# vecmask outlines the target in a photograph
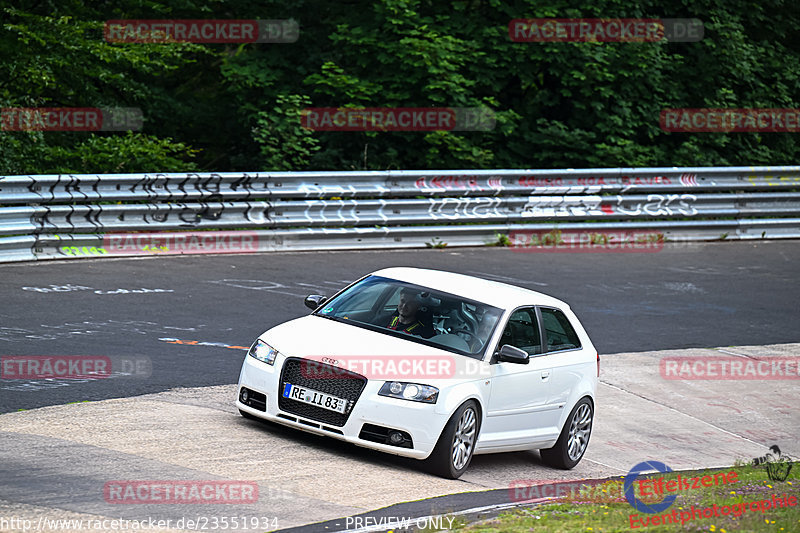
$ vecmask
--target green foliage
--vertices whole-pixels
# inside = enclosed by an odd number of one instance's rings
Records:
[[[496,233],[496,241],[489,243],[489,246],[509,247],[513,244],[508,234]]]
[[[82,169],[88,172],[191,169],[221,171],[250,170],[448,169],[756,165],[793,164],[800,156],[800,144],[793,133],[666,133],[658,126],[661,109],[716,107],[800,107],[800,9],[789,0],[744,1],[602,0],[578,7],[564,0],[550,2],[483,0],[383,0],[342,3],[307,0],[287,3],[276,0],[146,1],[20,0],[11,5],[0,0],[3,23],[0,39],[0,107],[139,107],[146,119],[140,134],[114,133],[0,132],[0,174],[54,172]],[[696,17],[705,23],[705,39],[695,43],[517,43],[508,38],[509,20],[528,17],[649,18]],[[113,44],[102,39],[103,20],[124,19],[296,19],[300,24],[300,39],[292,44]],[[491,131],[386,132],[329,132],[305,130],[300,125],[301,110],[310,107],[481,107],[493,109],[497,122]]]
[[[268,168],[272,170],[290,170],[306,167],[312,154],[319,149],[319,142],[312,134],[310,130],[302,128],[300,124],[301,111],[310,104],[310,98],[300,95],[277,95],[277,100],[271,112],[260,111],[257,116],[256,125],[253,130],[253,139],[260,147],[263,162],[260,168]]]
[[[48,155],[50,167],[45,169],[44,173],[130,173],[163,172],[165,168],[174,171],[193,171],[198,169],[194,163],[185,159],[196,152],[182,143],[173,142],[170,138],[161,139],[153,136],[129,133],[112,136],[91,135],[84,141],[68,148],[62,147],[54,147]]]
[[[442,249],[447,247],[447,243],[436,237],[434,237],[430,242],[426,242],[425,244],[427,248],[438,249]]]
[[[0,131],[0,174],[28,174],[71,171],[112,172],[143,170],[161,171],[196,168],[190,161],[196,152],[189,147],[199,137],[181,118],[181,111],[190,103],[180,91],[179,80],[191,72],[193,62],[210,54],[205,47],[194,44],[112,44],[103,40],[103,21],[114,15],[109,9],[104,17],[101,9],[94,11],[76,2],[64,2],[57,6],[41,3],[31,8],[0,6],[3,22],[0,40],[0,107],[38,108],[43,107],[134,107],[143,110],[145,134],[127,136],[118,132],[97,133],[38,131]],[[172,142],[167,136],[171,133],[184,138],[187,142]],[[179,128],[171,119],[165,120],[167,115],[183,123]]]

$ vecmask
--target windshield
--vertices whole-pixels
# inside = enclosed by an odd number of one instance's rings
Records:
[[[315,314],[427,345],[476,358],[480,357],[502,313],[499,308],[447,293],[378,276],[369,276],[350,287],[328,302]]]

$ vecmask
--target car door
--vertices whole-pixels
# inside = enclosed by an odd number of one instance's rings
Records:
[[[580,339],[566,314],[560,309],[549,307],[540,307],[539,309],[545,345],[545,350],[551,371],[550,396],[549,403],[554,405],[562,412],[572,393],[586,374],[595,371],[596,360],[594,354],[587,354],[581,345]]]
[[[543,349],[539,324],[535,307],[531,306],[517,309],[511,313],[504,327],[497,349],[506,344],[522,349],[530,355],[528,364],[497,362],[496,355],[491,364],[492,375],[485,422],[481,430],[480,449],[512,447],[523,447],[552,436],[555,416],[549,403],[551,398],[550,385],[551,368],[548,359],[542,355]]]

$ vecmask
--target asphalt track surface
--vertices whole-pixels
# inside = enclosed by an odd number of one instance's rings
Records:
[[[797,381],[672,381],[659,376],[660,361],[670,356],[763,358],[800,355],[796,271],[800,245],[790,242],[685,245],[647,254],[525,254],[493,248],[383,252],[264,254],[251,256],[177,257],[8,265],[0,266],[0,355],[90,355],[110,358],[115,373],[107,380],[0,379],[0,464],[0,517],[77,518],[173,519],[217,515],[273,516],[276,521],[261,529],[287,528],[304,533],[366,530],[358,525],[394,516],[420,517],[465,512],[470,519],[496,514],[501,507],[518,504],[509,489],[520,484],[623,476],[638,460],[660,460],[677,470],[724,466],[762,455],[772,443],[798,458]],[[572,472],[543,466],[536,451],[477,456],[461,480],[446,480],[427,475],[416,462],[240,417],[232,403],[238,371],[247,345],[264,329],[307,312],[301,300],[309,292],[329,293],[371,270],[400,265],[440,268],[510,282],[557,296],[571,303],[603,355],[596,422],[587,455]],[[112,479],[253,480],[261,487],[258,502],[246,505],[116,505],[104,499],[103,486]]]
[[[309,293],[330,294],[366,273],[388,266],[414,266],[449,270],[524,286],[563,299],[573,307],[601,354],[669,349],[800,342],[800,284],[798,278],[800,243],[789,241],[668,245],[657,253],[521,253],[501,248],[474,248],[426,250],[293,253],[88,260],[0,265],[0,356],[85,355],[110,357],[114,371],[110,379],[72,381],[0,379],[0,413],[68,403],[134,396],[182,387],[198,387],[236,383],[245,348],[263,331],[279,323],[308,313],[301,300]]]
[[[448,480],[427,474],[416,460],[401,458],[273,424],[264,424],[241,417],[232,403],[237,384],[181,389],[134,397],[54,406],[0,415],[0,532],[21,530],[3,525],[2,519],[29,520],[28,531],[120,531],[112,525],[88,528],[87,520],[112,519],[167,521],[167,529],[148,527],[147,532],[224,531],[226,525],[200,521],[236,516],[249,522],[232,527],[236,531],[289,529],[296,533],[376,533],[390,528],[384,524],[391,518],[415,518],[414,528],[394,527],[395,532],[410,533],[424,529],[426,516],[441,524],[446,515],[482,519],[510,506],[537,504],[554,495],[552,482],[620,477],[641,461],[660,461],[678,472],[742,464],[764,455],[773,444],[794,459],[800,456],[800,416],[796,408],[799,382],[795,379],[765,380],[746,379],[726,380],[664,379],[661,368],[666,357],[737,358],[749,362],[800,357],[800,343],[609,354],[603,358],[591,441],[584,458],[573,470],[557,470],[544,465],[537,450],[476,456],[460,480]],[[109,501],[105,486],[121,481],[164,484],[240,480],[258,484],[258,499],[253,502],[209,500],[164,502],[162,497],[137,501]],[[791,480],[773,485],[775,492],[800,494],[800,471],[794,467]],[[52,520],[84,520],[83,526],[53,528]],[[740,529],[731,520],[716,525],[731,531]],[[596,494],[600,503],[611,495]],[[253,518],[259,519],[260,529],[252,526]],[[620,530],[629,529],[623,517]]]

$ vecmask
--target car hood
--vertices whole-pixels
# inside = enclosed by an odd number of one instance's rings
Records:
[[[260,338],[287,357],[300,357],[326,363],[361,374],[370,379],[383,380],[397,380],[422,382],[441,387],[485,377],[488,368],[485,363],[462,355],[317,316],[311,315],[284,323],[265,332]]]
[[[448,355],[463,357],[457,354],[386,334],[376,332],[360,327],[313,315],[308,315],[279,325],[262,334],[261,338],[284,355],[301,357],[314,356],[343,356],[354,355],[379,357],[431,355]]]

